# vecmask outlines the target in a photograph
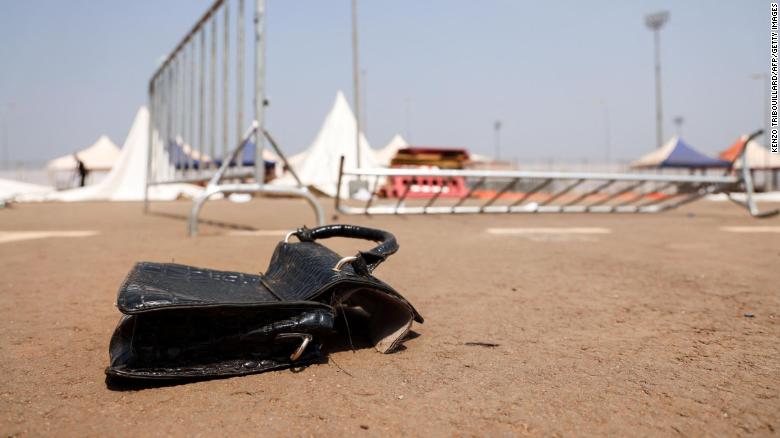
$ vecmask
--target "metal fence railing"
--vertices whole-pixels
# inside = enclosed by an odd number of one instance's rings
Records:
[[[744,153],[736,159],[742,160],[743,167],[733,173],[730,168],[726,175],[699,175],[591,172],[459,170],[420,168],[359,169],[345,169],[343,159],[339,173],[339,190],[342,178],[362,178],[372,188],[361,201],[342,199],[339,192],[335,199],[336,210],[343,214],[388,215],[435,214],[536,213],[656,213],[676,208],[715,193],[726,193],[733,202],[745,207],[753,217],[777,216],[778,210],[760,212],[755,202],[752,176],[746,165]],[[736,192],[745,193],[744,202],[732,196]],[[761,133],[753,133],[750,139]]]
[[[181,183],[207,184],[204,193],[194,200],[188,223],[189,235],[197,234],[198,217],[203,204],[214,194],[235,192],[297,196],[305,198],[313,208],[318,224],[325,222],[319,203],[309,190],[298,182],[296,186],[267,185],[266,178],[267,163],[263,154],[266,139],[271,139],[265,127],[265,0],[254,0],[254,14],[249,21],[244,0],[216,0],[165,59],[149,81],[149,100],[150,114],[148,167],[144,209],[149,209],[149,187],[162,184]],[[277,156],[287,165],[285,156],[275,142],[269,141]],[[248,73],[246,68],[248,59],[254,61],[254,69]],[[250,102],[244,100],[249,91],[254,99]],[[252,38],[248,40],[247,29],[253,30]]]

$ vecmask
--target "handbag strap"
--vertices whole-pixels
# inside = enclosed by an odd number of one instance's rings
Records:
[[[289,234],[297,236],[301,242],[313,242],[320,239],[335,237],[342,237],[368,240],[379,242],[377,246],[367,251],[360,251],[356,256],[343,259],[337,266],[338,269],[345,261],[350,262],[355,272],[361,275],[368,275],[379,265],[398,250],[398,244],[394,235],[384,230],[345,224],[333,224],[310,229],[304,226]]]

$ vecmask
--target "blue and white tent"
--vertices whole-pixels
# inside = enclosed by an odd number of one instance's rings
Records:
[[[646,155],[631,163],[631,167],[638,168],[707,168],[720,167],[725,168],[731,164],[727,161],[710,157],[698,151],[686,143],[679,136],[674,136],[665,144],[660,148]]]

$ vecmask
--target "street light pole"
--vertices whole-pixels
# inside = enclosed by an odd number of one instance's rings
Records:
[[[360,101],[360,74],[359,61],[358,38],[357,15],[357,0],[352,0],[352,38],[353,60],[354,103],[356,123],[356,168],[361,168],[360,131],[361,133]]]
[[[665,23],[669,20],[669,12],[663,11],[645,16],[645,23],[647,27],[653,31],[654,37],[654,50],[655,64],[654,68],[655,74],[656,126],[656,133],[657,147],[660,148],[663,143],[662,121],[663,123],[662,109],[661,72],[660,59],[660,30]]]
[[[405,112],[406,138],[407,142],[413,143],[411,128],[411,98],[406,96],[405,101]]]
[[[494,124],[495,136],[495,160],[498,161],[500,160],[500,131],[502,126],[502,122],[500,120],[496,120]]]
[[[678,137],[682,137],[682,127],[684,122],[684,118],[681,116],[677,116],[673,118],[673,121],[677,129],[676,133]]]
[[[362,100],[362,104],[363,112],[361,122],[362,130],[368,132],[368,102],[367,71],[364,69],[361,70]]]
[[[14,106],[14,102],[9,102],[3,107],[5,108],[0,108],[2,111],[2,168],[6,170],[9,166],[9,153],[8,149],[9,127],[9,120],[11,112]]]
[[[266,0],[255,0],[255,7],[254,23],[255,27],[255,71],[254,84],[255,88],[254,115],[254,121],[258,123],[255,133],[255,160],[260,165],[255,165],[255,179],[257,184],[264,184],[266,175],[263,160],[265,120],[266,92]],[[204,59],[205,49],[205,40],[201,38],[201,59]],[[203,87],[201,84],[201,98],[203,95]],[[202,76],[204,71],[202,68],[201,74]]]
[[[2,169],[8,169],[8,111],[3,111],[3,124],[2,129],[3,127],[2,145],[3,149],[2,150]]]
[[[601,100],[600,102],[603,108],[604,124],[604,130],[605,152],[605,158],[606,164],[610,164],[611,160],[611,134],[609,112],[609,108],[606,100]]]

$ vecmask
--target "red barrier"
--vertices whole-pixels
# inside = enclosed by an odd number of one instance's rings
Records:
[[[390,176],[388,186],[389,186],[388,197],[392,197],[399,198],[405,195],[406,198],[431,198],[437,195],[442,198],[461,197],[467,194],[467,190],[464,177],[458,177],[449,178],[439,177],[413,176]]]

